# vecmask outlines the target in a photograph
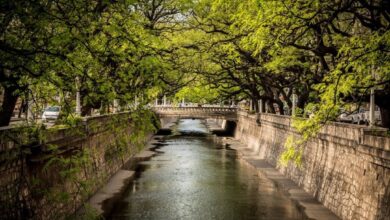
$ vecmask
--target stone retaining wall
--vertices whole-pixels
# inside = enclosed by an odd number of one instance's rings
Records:
[[[61,219],[65,216],[75,211],[83,204],[85,200],[97,190],[134,155],[142,149],[142,144],[150,135],[143,140],[139,140],[139,144],[134,144],[135,138],[131,136],[132,132],[130,114],[123,113],[114,115],[86,118],[79,126],[71,128],[55,129],[50,129],[42,132],[39,138],[33,138],[31,129],[9,128],[0,128],[0,219]]]
[[[343,219],[350,220],[370,219],[383,220],[390,219],[390,138],[385,136],[386,130],[380,129],[370,129],[365,126],[354,125],[341,123],[334,123],[324,126],[316,138],[307,143],[304,150],[302,168],[297,168],[291,163],[286,167],[278,166],[279,157],[283,151],[286,138],[290,135],[298,135],[291,127],[291,117],[267,114],[251,115],[245,112],[239,112],[235,137],[255,151],[257,155],[266,160],[303,188],[336,214]]]
[[[161,128],[166,129],[170,128],[173,125],[178,121],[178,117],[172,116],[168,117],[160,117],[160,124]]]

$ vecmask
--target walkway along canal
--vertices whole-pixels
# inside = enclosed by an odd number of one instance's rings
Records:
[[[138,164],[136,170],[136,177],[129,185],[121,200],[116,203],[108,219],[225,219],[259,219],[276,220],[303,219],[303,214],[296,208],[295,204],[282,193],[268,180],[258,176],[252,168],[236,159],[236,151],[218,146],[212,139],[203,120],[181,119],[173,129],[173,135],[165,136],[152,148],[157,154],[149,160]]]

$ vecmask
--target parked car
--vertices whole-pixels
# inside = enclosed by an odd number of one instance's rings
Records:
[[[360,111],[355,111],[351,113],[352,112],[346,112],[343,110],[341,110],[342,112],[337,119],[337,121],[349,123],[353,123],[360,124],[365,122],[365,113],[366,111],[362,108],[358,110]]]
[[[367,112],[366,110],[361,108],[360,110],[355,113],[351,115],[352,119],[352,123],[361,124],[365,123],[366,121],[365,113]]]
[[[59,117],[61,108],[58,106],[48,106],[44,111],[42,115],[42,120],[43,122],[52,121],[56,121],[58,118]]]
[[[344,112],[345,113],[340,114],[337,120],[338,121],[343,122],[352,123],[353,119],[351,115]]]
[[[379,107],[377,107],[375,108],[374,117],[374,124],[380,124],[381,122],[381,116]],[[365,123],[369,124],[370,123],[369,116],[369,111],[367,111],[364,113]]]

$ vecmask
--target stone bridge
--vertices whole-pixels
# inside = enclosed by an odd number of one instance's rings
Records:
[[[201,119],[222,119],[232,121],[237,121],[237,115],[238,109],[230,107],[169,107],[163,106],[165,107],[153,107],[154,112],[161,118],[170,117],[180,118]]]

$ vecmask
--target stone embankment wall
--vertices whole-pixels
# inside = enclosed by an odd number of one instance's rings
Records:
[[[390,219],[390,138],[385,136],[387,131],[370,129],[365,126],[337,123],[332,123],[323,127],[318,136],[307,143],[304,149],[302,167],[298,168],[291,163],[286,167],[278,166],[279,157],[283,151],[286,138],[290,135],[299,135],[292,129],[290,117],[269,114],[251,115],[245,112],[239,112],[235,137],[254,150],[258,156],[266,160],[299,185],[341,218],[348,220],[376,219],[385,220]]]
[[[115,115],[91,117],[86,119],[76,127],[59,129],[48,129],[35,134],[31,128],[0,128],[0,219],[60,219],[74,212],[116,172],[134,155],[143,148],[143,144],[150,136],[139,139],[133,135],[130,114],[123,113]]]
[[[161,128],[166,129],[170,128],[173,125],[177,122],[179,118],[175,116],[171,116],[169,117],[161,117],[160,120],[160,124]]]

